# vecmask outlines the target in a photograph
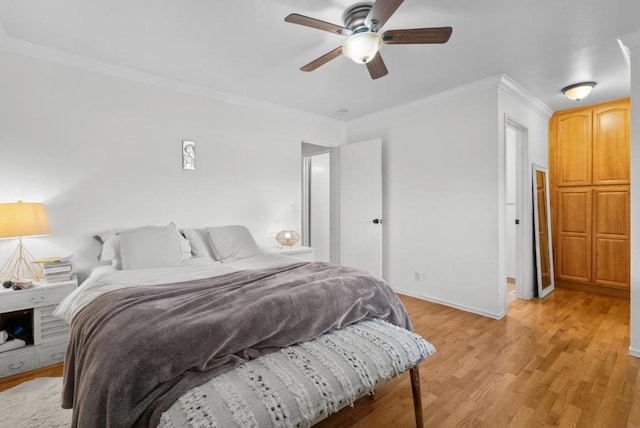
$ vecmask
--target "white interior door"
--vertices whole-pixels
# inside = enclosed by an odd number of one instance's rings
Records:
[[[344,265],[359,268],[382,277],[382,178],[381,139],[362,142],[347,144],[340,147],[340,199],[340,263]]]

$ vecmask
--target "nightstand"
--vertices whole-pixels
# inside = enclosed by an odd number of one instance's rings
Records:
[[[284,255],[290,256],[298,258],[309,261],[314,261],[314,250],[312,247],[298,246],[292,247],[274,247],[267,249],[267,252]]]
[[[43,283],[37,285],[33,288],[22,290],[0,289],[0,331],[8,320],[24,317],[26,326],[31,321],[33,340],[24,347],[0,353],[0,378],[31,370],[63,361],[68,341],[69,325],[64,321],[52,316],[53,312],[60,301],[77,287],[78,283],[76,275],[70,280],[47,284]]]

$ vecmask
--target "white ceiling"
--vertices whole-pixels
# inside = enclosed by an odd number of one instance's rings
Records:
[[[214,90],[277,104],[334,118],[350,119],[422,98],[442,91],[503,73],[508,75],[554,110],[577,106],[559,93],[562,87],[578,81],[593,80],[598,83],[587,103],[628,96],[630,76],[628,59],[616,39],[640,30],[640,0],[406,0],[382,29],[392,29],[449,26],[454,28],[450,41],[443,45],[385,45],[381,51],[390,75],[372,81],[365,67],[341,56],[311,73],[298,71],[301,66],[339,46],[345,39],[341,36],[284,22],[284,16],[294,12],[342,25],[342,12],[358,0],[246,0],[242,1],[194,0],[0,0],[0,30],[8,37]],[[342,108],[350,111],[345,115],[337,114]]]

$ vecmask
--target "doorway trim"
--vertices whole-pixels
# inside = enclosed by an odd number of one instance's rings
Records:
[[[517,299],[531,299],[533,295],[531,282],[530,263],[526,263],[527,258],[532,252],[527,250],[527,232],[532,227],[530,210],[525,209],[530,205],[526,203],[527,195],[532,194],[526,190],[530,183],[530,177],[528,139],[528,127],[516,119],[505,113],[503,135],[501,146],[502,157],[500,174],[503,178],[500,192],[501,214],[500,246],[502,247],[500,265],[500,299],[499,303],[500,313],[507,313],[507,293],[506,256],[506,167],[507,129],[511,128],[516,131],[516,181],[515,185],[516,193],[516,218],[520,221],[516,230],[516,250],[515,265],[516,285],[515,290]]]

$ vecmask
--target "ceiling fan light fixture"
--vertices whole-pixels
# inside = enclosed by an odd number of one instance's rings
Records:
[[[359,64],[365,64],[372,60],[380,49],[383,43],[383,40],[379,33],[368,31],[352,34],[342,47],[342,53],[355,62]]]
[[[590,94],[593,88],[596,84],[596,82],[582,82],[573,84],[566,87],[561,90],[564,95],[571,100],[578,101],[584,98]]]

